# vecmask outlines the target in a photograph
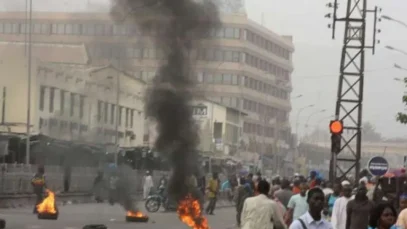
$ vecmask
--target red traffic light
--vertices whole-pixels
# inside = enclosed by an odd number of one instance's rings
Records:
[[[330,127],[329,125],[330,131],[333,134],[342,134],[343,130],[343,122],[340,120],[334,120],[330,122]]]

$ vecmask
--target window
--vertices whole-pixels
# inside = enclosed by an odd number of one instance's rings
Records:
[[[73,24],[66,24],[65,27],[65,33],[71,35],[69,34],[73,34]]]
[[[240,39],[240,29],[239,28],[235,28],[234,31],[234,38],[239,39]]]
[[[80,98],[79,103],[79,116],[81,120],[84,116],[84,103],[85,97],[82,95],[80,95],[79,100]]]
[[[116,122],[114,122],[115,114],[115,105],[113,104],[111,104],[111,109],[110,122],[112,125]]]
[[[41,86],[40,89],[40,103],[39,107],[40,105],[40,110],[42,111],[44,110],[45,94],[45,86]]]
[[[72,93],[70,95],[70,116],[73,117],[74,115],[75,99],[75,95],[76,94]]]
[[[130,114],[130,128],[133,128],[133,123],[134,125],[133,121],[134,123],[134,109],[131,109]]]
[[[224,84],[228,84],[228,85],[232,84],[232,75],[230,74],[223,74],[223,82]]]
[[[232,28],[225,28],[225,38],[234,38],[234,29]]]
[[[227,62],[232,62],[233,60],[233,56],[232,51],[224,51],[224,61]]]
[[[214,83],[217,84],[222,84],[222,74],[216,73],[218,74],[214,74]]]
[[[108,103],[104,103],[104,121],[107,125],[108,121],[108,110],[109,104]]]
[[[203,81],[204,75],[203,77],[204,73],[202,72],[198,72],[197,75],[197,82],[202,83],[203,83]]]
[[[51,112],[51,114],[54,110],[54,102],[55,92],[55,88],[51,87],[50,89],[50,93],[49,108],[49,112]]]
[[[123,107],[120,106],[119,113],[118,121],[118,125],[121,126],[122,124],[122,119]]]
[[[130,110],[129,108],[126,108],[125,121],[125,127],[128,127],[129,116]]]
[[[65,92],[64,90],[60,90],[60,114],[63,115],[65,106]]]
[[[102,120],[102,108],[103,102],[99,100],[97,104],[97,118],[99,122]]]
[[[81,26],[80,24],[73,24],[72,30],[72,34],[79,35],[81,34],[81,29],[82,31]]]

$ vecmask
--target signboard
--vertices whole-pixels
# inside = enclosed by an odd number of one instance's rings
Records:
[[[367,165],[367,168],[370,173],[374,176],[382,176],[384,175],[388,172],[389,168],[389,164],[387,160],[383,157],[379,156],[375,156],[370,159]]]
[[[198,117],[206,117],[208,114],[208,110],[207,106],[206,106],[203,104],[199,104],[195,106],[192,106],[193,116]]]

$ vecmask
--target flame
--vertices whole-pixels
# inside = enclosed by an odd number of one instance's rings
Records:
[[[56,214],[57,212],[55,205],[55,193],[48,189],[46,190],[47,196],[41,203],[37,205],[37,210],[39,213],[43,213]]]
[[[179,204],[177,210],[180,220],[191,228],[196,229],[209,229],[209,226],[206,218],[202,215],[201,211],[201,207],[199,202],[197,199],[193,199],[191,195],[189,195],[179,202]]]
[[[128,210],[126,216],[131,217],[139,218],[144,217],[145,217],[147,216],[142,213],[143,212],[137,211],[135,212],[129,211]]]

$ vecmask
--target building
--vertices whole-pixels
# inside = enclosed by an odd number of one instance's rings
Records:
[[[262,153],[271,155],[275,152],[286,154],[291,136],[291,129],[288,119],[291,110],[290,97],[291,89],[292,55],[294,49],[292,37],[278,35],[251,20],[243,13],[222,15],[223,27],[217,31],[212,31],[197,50],[192,50],[190,56],[196,63],[196,77],[200,89],[206,93],[208,99],[245,113],[243,129],[240,139],[241,150],[254,160]],[[131,76],[147,81],[153,78],[163,56],[160,50],[156,49],[149,38],[153,36],[160,36],[160,30],[158,26],[148,34],[144,34],[129,22],[124,22],[119,25],[112,22],[108,13],[73,13],[33,12],[33,41],[38,43],[69,44],[84,44],[90,56],[90,62],[94,65],[106,65],[112,62],[121,69],[125,69]],[[0,16],[0,41],[26,41],[25,12],[2,12]]]
[[[116,133],[118,133],[118,144],[123,147],[142,145],[144,132],[144,102],[143,98],[145,82],[131,76],[111,65],[99,67],[90,67],[86,50],[83,45],[51,44],[35,43],[32,49],[31,112],[30,121],[32,125],[31,133],[36,134],[40,133],[58,139],[72,141],[79,141],[106,144],[115,144]],[[27,113],[27,59],[25,55],[25,44],[20,42],[0,42],[0,52],[7,55],[0,55],[0,86],[6,89],[3,98],[5,109],[1,108],[3,124],[3,132],[17,133],[26,133]]]

